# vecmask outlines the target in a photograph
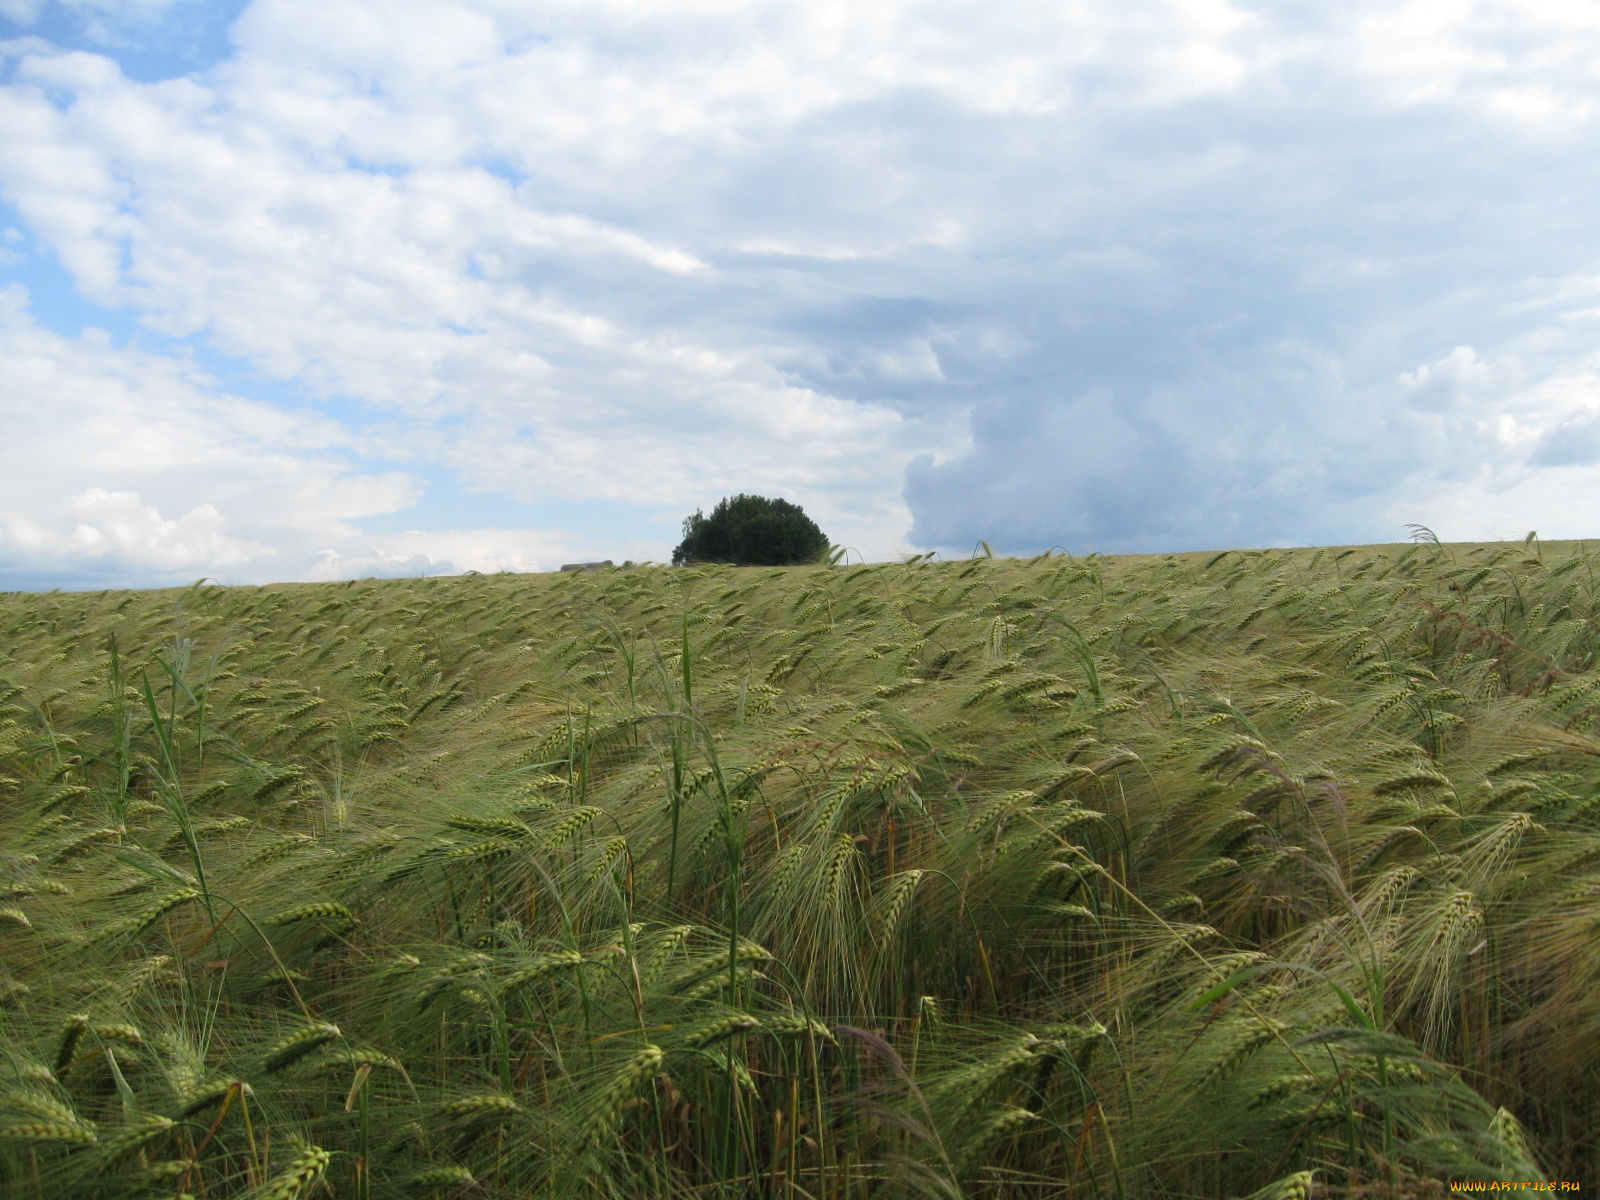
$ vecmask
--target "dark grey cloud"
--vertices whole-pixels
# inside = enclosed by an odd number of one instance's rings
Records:
[[[830,309],[797,317],[792,328],[827,348],[793,369],[812,386],[901,406],[970,405],[972,448],[947,462],[921,456],[906,472],[913,544],[962,548],[981,538],[1012,550],[1059,544],[1121,550],[1379,538],[1399,532],[1390,509],[1406,481],[1450,481],[1506,457],[1484,425],[1497,402],[1512,400],[1516,379],[1478,380],[1435,366],[1462,345],[1525,382],[1578,369],[1597,347],[1581,316],[1593,295],[1562,293],[1600,269],[1599,154],[1589,122],[1559,135],[1458,102],[1395,107],[1358,74],[1324,69],[1267,75],[1234,92],[1165,111],[1112,114],[1087,137],[1073,122],[1008,118],[952,134],[969,179],[946,192],[977,232],[920,294],[906,295],[905,261],[885,267],[881,299],[864,279]],[[924,339],[939,361],[940,379],[908,386],[859,368],[912,339]],[[1593,462],[1590,417],[1551,433],[1530,466]]]
[[[1527,116],[1497,108],[1496,90],[1544,82],[1514,75],[1519,53],[1534,60],[1560,31],[1465,32],[1459,40],[1510,61],[1505,78],[1397,79],[1354,53],[1355,8],[1340,21],[1304,10],[1265,16],[1256,41],[1304,48],[1251,66],[1234,87],[1152,104],[1138,56],[1093,62],[1062,81],[1062,102],[1049,110],[988,112],[936,88],[905,87],[816,111],[739,146],[656,160],[646,172],[663,204],[627,212],[626,221],[697,249],[716,272],[614,299],[585,286],[585,301],[641,322],[671,318],[713,344],[766,346],[789,379],[818,391],[917,415],[969,410],[971,446],[955,456],[920,455],[905,471],[914,545],[959,548],[982,538],[1017,551],[1053,544],[1118,549],[1395,537],[1405,491],[1458,484],[1486,465],[1577,465],[1575,432],[1553,432],[1524,460],[1496,439],[1493,416],[1542,379],[1581,371],[1595,344],[1580,315],[1594,297],[1576,285],[1600,271],[1600,147],[1588,115]],[[1561,102],[1580,108],[1595,91],[1590,77],[1562,80]],[[1450,366],[1458,347],[1469,347],[1478,375]],[[788,254],[760,253],[762,241],[798,247]]]

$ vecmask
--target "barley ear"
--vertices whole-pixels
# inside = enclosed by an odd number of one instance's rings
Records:
[[[227,1079],[208,1084],[186,1093],[180,1098],[179,1115],[185,1119],[189,1119],[204,1111],[221,1103],[231,1090],[237,1087],[243,1096],[252,1096],[253,1092],[249,1085],[238,1079]]]
[[[48,1123],[36,1123],[4,1126],[0,1128],[0,1141],[31,1143],[41,1143],[56,1142],[83,1145],[95,1144],[97,1137],[93,1131],[81,1125],[71,1125]]]
[[[263,1055],[261,1063],[263,1071],[272,1073],[286,1068],[325,1044],[341,1035],[341,1031],[337,1026],[329,1024],[315,1024],[305,1027],[273,1044]]]
[[[175,1127],[175,1122],[169,1118],[158,1115],[150,1115],[102,1140],[96,1154],[97,1170],[105,1170],[121,1158],[136,1151],[141,1151],[164,1136]]]
[[[664,1056],[660,1048],[652,1044],[646,1044],[615,1073],[595,1101],[586,1130],[590,1138],[598,1138],[614,1129],[625,1107],[642,1085],[654,1078],[661,1068]]]
[[[685,1038],[684,1045],[691,1048],[702,1048],[724,1039],[762,1028],[762,1022],[749,1014],[737,1013],[717,1019],[692,1032]]]
[[[969,1175],[977,1170],[994,1147],[1028,1123],[1037,1119],[1037,1115],[1025,1108],[1007,1106],[1001,1109],[983,1123],[966,1143],[961,1148],[956,1160],[957,1171],[964,1175]]]
[[[311,1187],[324,1173],[332,1157],[328,1151],[315,1146],[306,1146],[299,1153],[290,1166],[269,1181],[256,1195],[256,1200],[296,1200],[307,1193]]]
[[[1308,1200],[1314,1181],[1315,1171],[1301,1171],[1274,1182],[1252,1194],[1247,1200]]]
[[[441,1188],[477,1188],[477,1181],[470,1171],[465,1168],[456,1166],[444,1166],[423,1171],[409,1178],[405,1184],[406,1190],[423,1191]]]
[[[513,1098],[500,1093],[481,1093],[454,1098],[439,1105],[437,1110],[440,1115],[455,1122],[471,1125],[506,1119],[522,1110]]]
[[[57,1074],[61,1074],[71,1065],[76,1051],[89,1026],[89,1017],[80,1014],[70,1017],[62,1032],[54,1060],[54,1069]]]

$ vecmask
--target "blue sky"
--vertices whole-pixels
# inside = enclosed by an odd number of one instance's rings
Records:
[[[1417,521],[1450,538],[1600,536],[1600,9],[1548,0],[1287,4],[1189,0],[849,2],[305,0],[0,0],[0,589],[550,568],[567,559],[666,557],[684,515],[736,490],[785,495],[869,560],[923,551],[1153,550],[1397,540]]]

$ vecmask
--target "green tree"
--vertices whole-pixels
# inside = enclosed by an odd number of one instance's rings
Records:
[[[819,561],[828,551],[829,539],[801,507],[784,500],[741,494],[720,500],[708,516],[698,510],[683,522],[683,540],[673,552],[674,565],[704,562],[757,566],[794,565]]]

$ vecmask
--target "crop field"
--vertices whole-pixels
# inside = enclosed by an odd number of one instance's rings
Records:
[[[1533,542],[1172,556],[1006,559],[787,569],[661,568],[161,591],[0,596],[0,1190],[5,1198],[587,1197],[593,1200],[1410,1196],[1448,1194],[1450,1181],[1600,1181],[1600,553]]]

